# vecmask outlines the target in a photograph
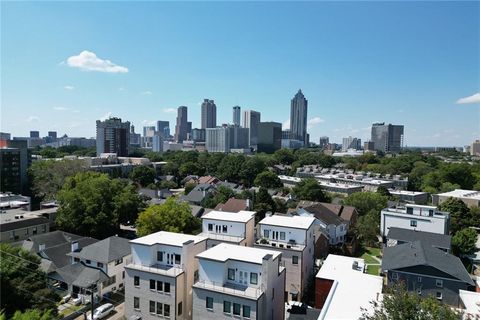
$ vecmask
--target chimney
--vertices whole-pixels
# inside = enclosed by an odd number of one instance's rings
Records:
[[[71,243],[71,252],[74,252],[78,250],[79,249],[79,245],[77,241],[75,241]]]

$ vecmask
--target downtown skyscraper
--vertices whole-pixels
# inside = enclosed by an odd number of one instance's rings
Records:
[[[299,90],[291,101],[290,127],[290,130],[292,138],[303,142],[306,147],[308,145],[307,128],[307,120],[308,104],[308,100],[304,96],[300,88]]]
[[[124,122],[119,118],[112,117],[103,121],[99,120],[96,121],[96,146],[97,156],[99,156],[103,153],[116,153],[120,157],[128,156],[130,141],[130,122]]]
[[[175,141],[178,142],[182,142],[187,139],[188,125],[187,115],[188,109],[186,106],[182,106],[178,107],[176,123],[175,132]]]
[[[201,106],[201,127],[202,129],[211,128],[215,128],[216,126],[216,106],[214,102],[214,100],[204,99],[204,101]]]
[[[233,124],[236,126],[240,126],[241,108],[240,106],[234,106],[233,109]]]
[[[255,150],[257,149],[258,139],[258,135],[259,127],[261,119],[261,113],[253,110],[248,110],[244,111],[243,123],[243,127],[248,128],[249,144],[251,148],[252,146]]]

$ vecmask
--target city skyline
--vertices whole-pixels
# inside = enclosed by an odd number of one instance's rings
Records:
[[[186,105],[194,128],[200,128],[200,104],[206,98],[214,100],[217,107],[217,125],[232,122],[232,106],[239,105],[243,109],[261,111],[263,121],[289,122],[291,97],[301,88],[309,102],[308,121],[310,140],[317,143],[320,136],[329,136],[331,142],[340,142],[343,137],[354,136],[367,141],[374,121],[405,125],[405,145],[464,146],[480,136],[478,67],[479,43],[478,3],[387,3],[356,3],[197,3],[190,5],[171,3],[2,3],[2,112],[1,131],[17,136],[27,136],[35,129],[44,137],[48,131],[56,131],[60,135],[94,137],[95,122],[114,115],[139,127],[155,125],[157,120],[168,120],[173,135],[177,107]],[[182,25],[182,20],[204,15],[215,18],[202,20],[194,30]],[[302,21],[294,25],[284,25],[293,9]],[[122,23],[125,19],[146,22],[128,29]],[[242,23],[248,14],[254,22],[250,26]],[[111,10],[114,14],[104,18]]]

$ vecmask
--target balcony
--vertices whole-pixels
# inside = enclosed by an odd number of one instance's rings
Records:
[[[230,283],[224,283],[214,282],[206,280],[199,280],[192,286],[194,287],[208,290],[228,294],[233,295],[250,299],[257,299],[263,294],[264,290],[260,288],[255,288],[243,285]]]
[[[144,265],[133,262],[129,264],[124,267],[127,268],[141,271],[153,273],[157,274],[171,277],[175,277],[184,272],[185,271],[185,267],[183,264],[181,267],[165,265],[163,264]]]
[[[237,244],[244,240],[245,238],[245,234],[243,234],[239,236],[235,236],[219,233],[207,232],[203,232],[198,236],[202,236],[210,239],[215,240],[233,243]]]
[[[255,241],[255,245],[262,246],[266,248],[264,249],[285,249],[299,251],[303,251],[305,247],[306,246],[302,243],[298,243],[293,240],[285,241],[273,240],[264,238],[260,238]]]

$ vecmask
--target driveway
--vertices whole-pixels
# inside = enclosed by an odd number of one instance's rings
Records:
[[[114,320],[118,320],[125,319],[125,304],[124,302],[120,304],[116,306],[115,305],[114,312],[109,315],[109,316],[103,319]],[[78,317],[74,320],[84,320],[84,315]],[[87,317],[90,313],[90,312],[89,310],[87,313]]]

